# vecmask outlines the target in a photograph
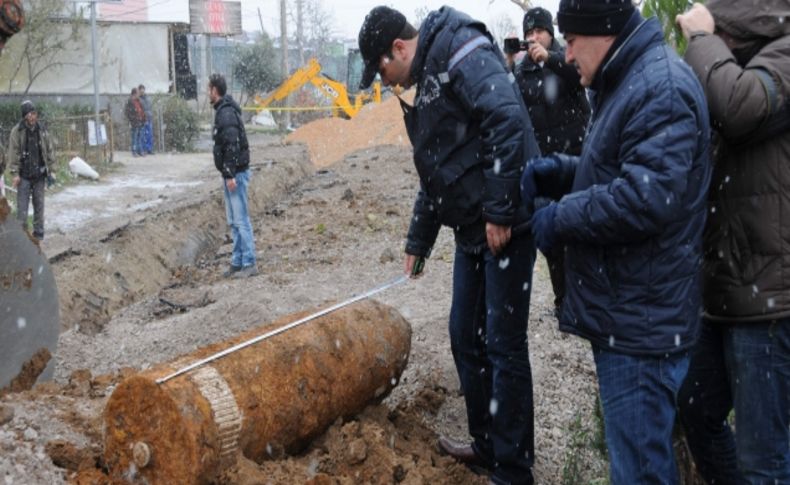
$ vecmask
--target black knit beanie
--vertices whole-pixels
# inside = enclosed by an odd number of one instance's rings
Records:
[[[541,28],[547,31],[554,37],[554,30],[551,13],[545,9],[538,6],[527,11],[523,20],[523,32],[526,36],[527,32],[535,28]]]
[[[34,103],[30,100],[26,100],[21,103],[21,110],[22,118],[24,118],[27,114],[36,110]]]
[[[635,9],[631,0],[561,0],[557,15],[558,25],[560,32],[573,34],[603,36],[619,34],[632,15]]]

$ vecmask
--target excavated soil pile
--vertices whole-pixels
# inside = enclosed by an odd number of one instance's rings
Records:
[[[379,104],[370,104],[364,107],[357,116],[350,120],[335,118],[320,119],[302,126],[285,139],[290,142],[301,142],[307,144],[313,164],[320,168],[334,164],[356,150],[386,145],[402,145],[406,146],[410,144],[402,118],[402,112],[397,97],[393,96]],[[410,90],[402,96],[409,103],[413,102],[414,91]]]

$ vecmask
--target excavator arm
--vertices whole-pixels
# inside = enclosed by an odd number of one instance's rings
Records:
[[[378,103],[381,99],[381,91],[380,84],[376,83],[372,94],[360,93],[351,100],[345,84],[321,74],[322,67],[316,59],[312,57],[307,65],[297,70],[269,95],[265,97],[255,96],[254,100],[257,108],[262,110],[275,102],[281,101],[307,84],[311,83],[332,101],[333,108],[332,112],[334,116],[344,116],[350,118],[354,117],[362,107],[365,101],[372,100]]]
[[[312,57],[307,65],[297,70],[276,89],[272,93],[265,97],[255,96],[255,103],[258,108],[265,108],[274,102],[283,100],[292,93],[298,90],[310,81],[321,72],[321,67],[317,60]]]

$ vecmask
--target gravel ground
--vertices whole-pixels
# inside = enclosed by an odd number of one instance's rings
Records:
[[[164,194],[174,203],[133,206],[140,216],[126,227],[127,213],[100,227],[64,226],[56,251],[60,255],[78,248],[80,254],[57,260],[53,265],[64,305],[72,305],[57,351],[56,382],[0,399],[0,406],[14,411],[14,417],[0,426],[0,474],[7,483],[42,484],[61,483],[68,474],[45,449],[53,440],[64,440],[83,453],[95,452],[101,443],[98,417],[113,384],[131,368],[143,369],[295,311],[345,299],[400,275],[401,253],[417,181],[408,148],[389,146],[362,150],[323,170],[310,169],[302,145],[283,145],[269,137],[253,141],[254,178],[250,204],[257,243],[260,275],[246,280],[221,279],[229,260],[220,191],[206,179],[205,169],[185,164],[180,177],[185,182],[202,180],[201,185],[184,185]],[[540,258],[535,270],[529,332],[536,411],[536,483],[588,483],[606,477],[606,464],[596,449],[595,378],[591,354],[587,342],[558,333],[552,310],[552,294],[544,261]],[[412,355],[400,384],[383,405],[391,409],[410,404],[428,390],[442,394],[440,405],[430,410],[417,409],[425,453],[430,455],[437,432],[467,440],[464,408],[449,348],[447,329],[453,249],[452,233],[443,229],[423,278],[384,292],[377,299],[398,309],[413,325]],[[131,170],[153,188],[160,182],[154,163]],[[73,304],[91,292],[104,303],[100,312],[90,312]],[[192,264],[183,267],[179,256],[188,245],[196,247]],[[161,299],[183,303],[186,313],[171,312]],[[344,430],[332,429],[325,439],[343,439]],[[108,240],[105,232],[121,225],[126,229]],[[458,483],[458,475],[449,476],[443,483]],[[383,426],[372,410],[373,424]],[[243,482],[237,476],[227,483]],[[140,205],[147,198],[135,197]]]

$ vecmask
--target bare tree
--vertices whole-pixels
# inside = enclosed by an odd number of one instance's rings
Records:
[[[519,32],[518,28],[514,23],[512,18],[508,15],[504,13],[500,13],[489,26],[494,39],[502,46],[502,40],[507,37],[519,37]]]
[[[27,74],[27,83],[24,91],[25,95],[41,75],[51,69],[70,64],[61,60],[63,52],[74,49],[74,43],[79,37],[83,22],[81,13],[69,8],[68,4],[63,0],[30,0],[25,6],[25,28],[8,42],[6,54],[12,73],[9,79],[8,91],[11,92],[17,78],[24,68]]]
[[[414,26],[419,29],[419,27],[425,19],[431,10],[426,6],[422,6],[415,9],[415,21]]]
[[[529,0],[509,0],[513,3],[521,8],[525,12],[531,8],[532,8],[532,2]],[[489,5],[493,4],[496,0],[489,0]]]
[[[334,20],[332,12],[326,10],[323,5],[322,0],[305,0],[305,26],[306,46],[313,51],[314,55],[319,58],[323,56],[329,46],[332,35],[332,31]]]
[[[296,39],[299,55],[300,66],[305,64],[304,45],[304,12],[305,0],[295,0],[296,6]]]

